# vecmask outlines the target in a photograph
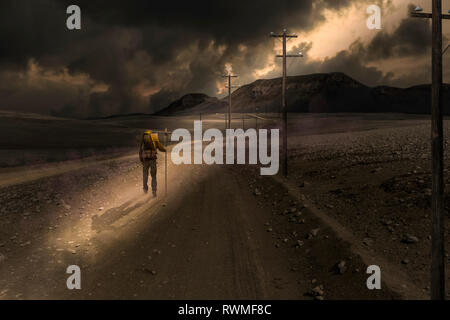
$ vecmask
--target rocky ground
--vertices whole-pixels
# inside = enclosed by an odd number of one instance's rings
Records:
[[[382,285],[382,290],[368,290],[366,284],[368,276],[366,272],[368,266],[357,253],[353,252],[349,243],[339,237],[335,230],[323,222],[313,211],[304,195],[292,193],[290,189],[283,183],[272,177],[266,177],[258,176],[258,169],[253,167],[234,169],[247,178],[248,185],[260,207],[270,208],[271,215],[267,219],[263,227],[272,240],[271,244],[287,257],[292,272],[306,276],[306,282],[300,278],[298,282],[299,286],[308,288],[304,293],[305,297],[320,300],[327,299],[399,299],[404,298],[398,293],[392,291],[386,285]]]
[[[405,126],[364,131],[307,136],[292,139],[292,150],[290,160],[290,174],[289,181],[297,186],[305,196],[313,202],[315,206],[350,230],[367,249],[387,258],[389,262],[404,272],[425,294],[429,294],[430,253],[431,241],[431,191],[430,126],[425,120]],[[449,213],[450,205],[450,168],[448,148],[450,144],[450,129],[446,121],[445,132],[445,152],[446,218],[446,241],[447,291],[450,295],[449,251],[450,227]]]
[[[3,188],[0,194],[0,272],[1,294],[19,298],[23,297],[46,298],[46,293],[41,291],[43,286],[51,288],[56,287],[57,279],[47,278],[44,284],[38,273],[56,271],[64,273],[63,261],[72,255],[77,261],[79,256],[95,251],[92,237],[96,228],[102,228],[101,219],[96,220],[97,216],[112,206],[118,205],[131,196],[130,192],[124,192],[124,190],[136,191],[140,185],[140,178],[137,174],[138,160],[114,161],[61,174]],[[25,280],[29,285],[24,284]]]
[[[154,200],[141,192],[141,168],[137,158],[124,157],[106,161],[93,161],[82,166],[45,167],[45,175],[35,175],[27,171],[16,171],[24,178],[0,186],[0,299],[238,299],[423,299],[429,297],[430,227],[430,192],[429,125],[422,119],[363,120],[346,117],[321,117],[303,117],[291,123],[289,178],[259,176],[259,166],[176,166],[169,164],[169,197]],[[67,265],[78,264],[83,270],[83,291],[69,292],[65,284]],[[369,264],[379,264],[382,271],[382,290],[368,290],[366,269]],[[162,162],[159,166],[160,195],[164,192]],[[446,186],[450,183],[446,174]]]

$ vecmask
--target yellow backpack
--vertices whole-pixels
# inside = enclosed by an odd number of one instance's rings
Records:
[[[142,149],[143,147],[143,159],[148,160],[155,160],[157,157],[157,150],[155,141],[158,141],[158,137],[157,134],[154,134],[150,131],[146,131],[143,136],[143,144]]]
[[[150,130],[150,132],[145,132],[143,136],[144,151],[145,150],[156,150],[156,147],[155,142],[153,136],[153,135]]]

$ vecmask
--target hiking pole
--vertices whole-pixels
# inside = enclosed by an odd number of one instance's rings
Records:
[[[168,185],[167,166],[167,157],[168,139],[168,130],[169,129],[165,128],[165,145],[166,149],[165,156],[165,195],[167,198],[168,190]]]

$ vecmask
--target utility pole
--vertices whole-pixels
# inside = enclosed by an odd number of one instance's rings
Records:
[[[432,123],[431,128],[432,160],[432,250],[431,273],[431,300],[445,300],[445,248],[444,244],[445,232],[444,197],[443,168],[443,119],[442,96],[442,83],[443,79],[442,70],[442,19],[450,19],[450,15],[446,14],[442,14],[442,0],[432,0],[432,13],[422,13],[422,8],[418,7],[411,13],[411,17],[432,19]]]
[[[168,130],[166,127],[164,132],[165,134],[165,146],[166,150],[165,155],[165,197],[167,197],[168,193],[168,185],[167,164],[167,157],[168,139]]]
[[[231,92],[232,88],[236,88],[239,86],[232,86],[231,80],[232,78],[236,78],[239,76],[235,75],[232,75],[231,72],[227,74],[229,75],[224,75],[223,77],[227,78],[227,83],[228,93],[228,128],[231,129],[231,111],[232,105]]]
[[[294,58],[302,57],[302,55],[287,55],[287,40],[291,38],[295,38],[299,37],[295,34],[289,34],[285,28],[281,34],[270,33],[270,36],[276,38],[282,38],[282,43],[283,51],[282,55],[277,55],[277,57],[283,58],[283,66],[282,89],[282,107],[283,115],[282,119],[283,125],[282,124],[283,146],[283,170],[284,176],[288,176],[288,162],[287,139],[287,105],[286,94],[287,72],[287,58],[296,57]]]

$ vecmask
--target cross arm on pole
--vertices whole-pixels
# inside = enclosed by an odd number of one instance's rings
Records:
[[[300,54],[296,55],[289,54],[285,56],[288,58],[297,58],[302,57],[304,56]],[[282,55],[276,55],[276,57],[281,58],[285,57]]]
[[[279,38],[284,38],[282,37],[291,38],[298,38],[298,36],[293,34],[270,34],[270,37]]]
[[[432,18],[432,14],[431,13],[415,12],[411,12],[410,15],[410,17],[419,18],[426,18],[430,19]],[[450,20],[450,14],[441,14],[441,19],[446,19]]]

